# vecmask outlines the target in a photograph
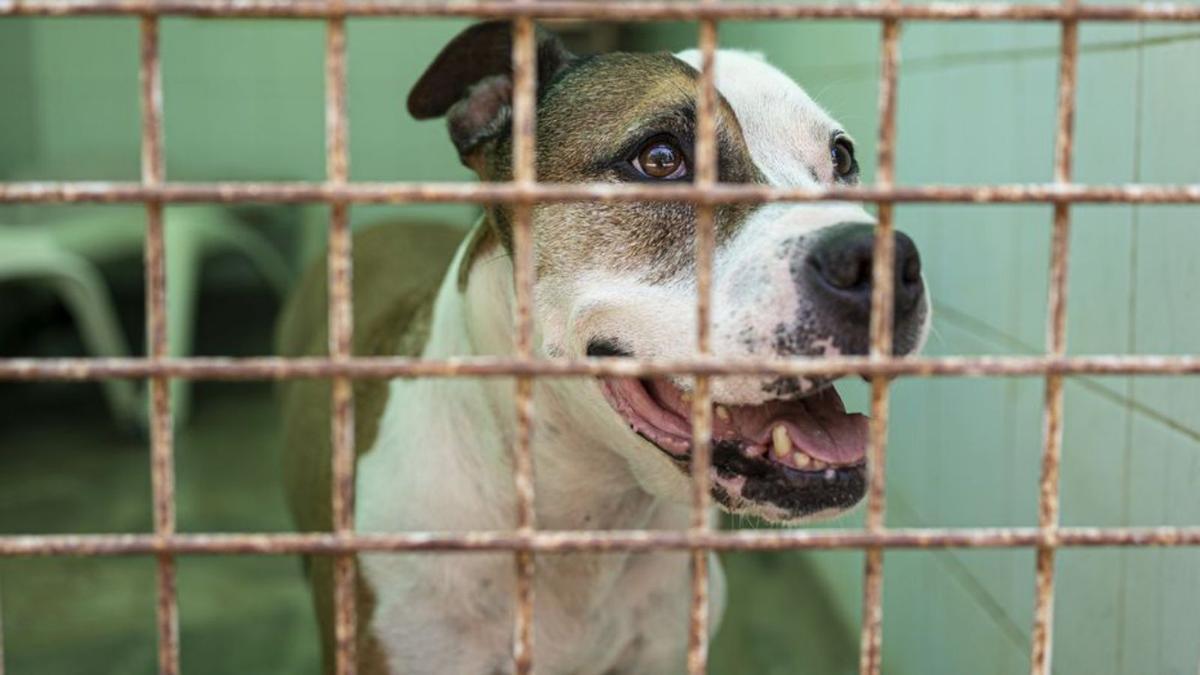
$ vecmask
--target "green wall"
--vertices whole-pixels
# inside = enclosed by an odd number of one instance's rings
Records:
[[[316,23],[167,20],[162,31],[168,173],[172,179],[319,179],[322,174],[322,28]],[[899,98],[898,180],[902,183],[1042,182],[1051,179],[1058,30],[1041,24],[915,24],[904,27]],[[900,381],[894,388],[889,464],[889,525],[916,527],[1031,526],[1036,523],[1043,387],[1038,379],[946,379]],[[0,20],[0,177],[133,179],[138,175],[136,21],[123,19],[23,20]],[[1200,384],[1198,378],[1071,378],[1066,386],[1062,521],[1068,525],[1196,525],[1200,520]],[[1200,344],[1200,209],[1184,207],[1081,206],[1072,209],[1069,330],[1071,353],[1197,353]],[[1075,176],[1082,182],[1200,182],[1200,36],[1194,27],[1085,25],[1082,34]],[[921,248],[936,308],[930,354],[1033,354],[1042,351],[1051,212],[1044,206],[902,205],[896,218]],[[889,552],[886,557],[884,655],[888,673],[1013,673],[1027,669],[1033,592],[1032,551]],[[1059,554],[1054,669],[1060,673],[1196,673],[1200,655],[1200,553],[1194,549],[1140,550],[1086,549]],[[728,622],[714,649],[716,672],[854,672],[862,555],[845,553],[728,558],[735,590]],[[353,178],[361,180],[466,179],[439,124],[409,121],[401,102],[420,68],[461,24],[436,21],[351,21],[350,94]],[[808,24],[726,24],[720,32],[724,43],[761,51],[797,78],[857,136],[867,179],[873,174],[878,29],[875,25],[828,22]],[[694,26],[636,27],[626,39],[643,48],[681,48],[694,42]],[[416,207],[409,212],[466,221],[472,208]],[[399,210],[355,208],[357,222]],[[849,385],[851,399],[865,406],[862,386]],[[834,525],[856,525],[859,515]]]
[[[1058,30],[1051,26],[927,26],[907,27],[903,51],[912,64],[901,79],[898,175],[901,182],[1031,182],[1051,179]],[[893,524],[911,526],[1034,525],[1041,440],[1042,383],[1036,380],[906,381],[896,388],[891,474]],[[1200,379],[1073,378],[1066,384],[1062,519],[1065,525],[1183,525],[1200,523]],[[1200,348],[1200,209],[1180,207],[1081,206],[1072,210],[1068,332],[1070,353],[1196,353]],[[1083,183],[1200,183],[1200,72],[1200,35],[1154,26],[1087,25],[1081,29],[1075,177]],[[898,209],[899,224],[922,243],[939,317],[929,351],[940,354],[1036,353],[1044,349],[1050,207],[911,206]],[[1062,673],[1193,673],[1200,663],[1200,551],[1182,550],[1071,550],[1059,555],[1054,669]],[[886,582],[886,657],[910,672],[1020,672],[1028,666],[1033,554],[1016,551],[893,555]]]
[[[319,180],[324,176],[323,23],[306,22],[164,19],[161,31],[165,147],[168,179],[190,181],[233,180]],[[139,171],[138,20],[122,18],[83,18],[75,19],[4,19],[0,28],[0,178],[137,180]],[[466,24],[462,21],[352,20],[348,22],[351,175],[354,180],[468,180],[472,174],[461,166],[440,121],[416,122],[403,108],[407,92],[433,54]],[[399,213],[412,217],[446,218],[469,223],[472,206],[429,206],[402,208],[361,207],[353,209],[355,223]],[[21,215],[41,216],[26,208]]]
[[[1046,182],[1052,178],[1058,29],[1053,25],[915,24],[904,27],[899,91],[897,176],[900,183]],[[903,380],[894,387],[889,464],[889,525],[906,527],[1035,526],[1042,433],[1042,382],[1034,379]],[[1062,520],[1065,525],[1196,525],[1200,520],[1200,384],[1197,378],[1070,378],[1066,385]],[[1186,27],[1086,25],[1081,30],[1075,176],[1082,183],[1200,183],[1200,33]],[[1080,206],[1072,210],[1069,324],[1070,353],[1196,353],[1200,347],[1200,209],[1175,206]],[[905,205],[897,208],[898,225],[919,243],[934,299],[935,321],[928,354],[1037,354],[1044,348],[1050,207]],[[884,661],[888,673],[1014,673],[1028,669],[1034,563],[1032,551],[893,552],[886,555]],[[1054,665],[1058,673],[1195,673],[1200,662],[1200,553],[1194,549],[1142,550],[1069,550],[1059,555]],[[865,25],[822,24],[802,26],[727,24],[720,34],[727,44],[762,51],[795,76],[856,135],[870,177],[876,128],[877,27]],[[836,610],[812,602],[833,624],[857,628],[861,599],[861,554],[797,555],[835,589]],[[835,666],[808,672],[855,672],[853,656],[829,655],[828,636],[800,631],[793,640],[792,665],[771,672],[798,672],[814,653]],[[669,33],[675,47],[694,41],[694,28],[682,26]],[[808,624],[808,605],[797,597],[794,624]],[[800,566],[775,573],[782,590]]]

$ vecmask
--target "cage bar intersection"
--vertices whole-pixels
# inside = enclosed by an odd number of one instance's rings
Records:
[[[364,552],[512,551],[517,582],[512,647],[514,673],[529,674],[535,667],[533,574],[537,552],[689,550],[692,573],[687,669],[693,675],[706,672],[708,645],[708,553],[721,550],[861,549],[866,552],[860,656],[861,675],[881,672],[883,551],[901,548],[1033,548],[1037,553],[1031,675],[1050,673],[1056,550],[1063,547],[1126,546],[1200,546],[1200,527],[1059,527],[1059,471],[1062,442],[1062,378],[1071,375],[1200,375],[1200,355],[1128,355],[1066,356],[1065,330],[1070,206],[1077,203],[1200,204],[1200,185],[1079,185],[1071,182],[1079,22],[1084,21],[1200,22],[1200,5],[1159,3],[1096,6],[1070,0],[1054,4],[962,3],[901,4],[900,0],[839,4],[745,3],[728,0],[428,0],[384,2],[369,0],[0,0],[0,17],[105,15],[140,17],[141,182],[0,182],[0,203],[145,203],[147,215],[145,257],[147,358],[0,358],[0,381],[146,378],[150,388],[153,533],[99,535],[0,535],[0,556],[146,555],[157,558],[158,668],[163,675],[179,673],[179,637],[174,558],[183,555],[303,553],[334,556],[335,671],[340,675],[356,673],[355,553]],[[514,160],[512,183],[350,183],[349,177],[345,18],[378,16],[508,18],[513,26]],[[874,20],[881,24],[877,182],[869,186],[812,190],[719,184],[716,176],[714,56],[720,20]],[[161,16],[317,19],[326,21],[326,181],[309,183],[175,183],[165,180],[158,25]],[[697,20],[702,63],[699,85],[696,181],[687,186],[537,184],[534,158],[536,117],[534,20],[540,18],[636,21]],[[1039,185],[901,186],[894,183],[895,114],[901,25],[905,21],[1057,21],[1061,27],[1053,183]],[[533,204],[553,201],[675,201],[697,205],[697,355],[689,359],[649,361],[626,358],[538,360],[533,350]],[[328,358],[168,358],[165,317],[166,283],[162,209],[166,203],[324,203],[330,206]],[[469,357],[442,360],[352,357],[352,260],[348,210],[351,204],[424,202],[513,204],[516,353],[511,357]],[[723,203],[864,201],[877,204],[869,355],[862,357],[731,359],[711,356],[709,342],[714,207]],[[354,379],[457,376],[514,377],[517,423],[513,460],[517,507],[513,531],[354,533]],[[669,374],[694,376],[692,476],[693,520],[687,531],[546,531],[535,528],[532,389],[536,377],[591,376],[642,377]],[[863,529],[716,531],[710,525],[708,471],[711,459],[711,377],[736,374],[862,375],[872,382],[866,524]],[[280,534],[178,534],[175,529],[175,486],[169,381],[173,378],[229,380],[331,379],[333,532]],[[1045,354],[1021,357],[894,357],[891,353],[894,203],[1048,203],[1054,206]],[[1039,376],[1045,379],[1044,424],[1038,524],[1035,528],[888,529],[885,524],[885,461],[889,384],[901,376]]]

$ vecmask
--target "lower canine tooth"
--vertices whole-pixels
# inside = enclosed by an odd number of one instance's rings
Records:
[[[717,417],[724,421],[729,421],[731,416],[729,410],[725,406],[719,405],[715,409]]]
[[[785,457],[792,452],[792,446],[790,438],[785,427],[781,424],[775,427],[772,431],[773,450],[778,457]]]
[[[808,467],[812,460],[809,456],[801,452],[797,452],[793,454],[793,460],[796,466],[803,469]]]

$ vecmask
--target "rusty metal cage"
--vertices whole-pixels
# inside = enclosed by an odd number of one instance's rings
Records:
[[[706,672],[709,550],[863,549],[866,554],[860,660],[863,675],[880,673],[883,551],[890,548],[1027,547],[1037,551],[1031,674],[1050,672],[1056,550],[1067,546],[1200,546],[1200,527],[1059,527],[1059,472],[1062,438],[1064,375],[1200,375],[1200,354],[1067,357],[1065,336],[1070,208],[1077,203],[1200,204],[1200,185],[1082,185],[1071,182],[1079,22],[1089,21],[1200,22],[1200,6],[1162,3],[1094,6],[1066,0],[1055,5],[903,3],[899,0],[843,4],[741,3],[734,0],[394,0],[0,0],[0,16],[140,16],[141,182],[0,182],[0,203],[140,202],[147,211],[145,257],[148,356],[123,359],[0,359],[0,380],[148,379],[150,387],[154,533],[107,535],[0,535],[0,556],[154,556],[157,560],[158,670],[168,675],[180,672],[175,557],[196,554],[315,554],[335,557],[334,605],[337,673],[347,675],[356,671],[355,553],[364,552],[508,550],[515,556],[517,580],[512,654],[516,673],[533,672],[533,556],[542,552],[675,549],[691,552],[692,593],[687,666],[692,675]],[[348,177],[345,20],[370,16],[499,18],[513,21],[514,143],[512,183],[350,183]],[[714,56],[720,20],[873,20],[882,23],[877,180],[873,186],[805,189],[719,184],[716,176]],[[162,16],[290,18],[326,21],[326,181],[307,183],[178,183],[165,180],[158,28]],[[701,67],[695,182],[689,186],[538,184],[535,175],[535,18],[698,21]],[[1037,185],[899,186],[894,181],[896,91],[901,21],[996,21],[1057,22],[1061,25],[1053,183]],[[531,216],[533,203],[552,201],[687,201],[697,205],[698,352],[693,359],[535,359],[532,336],[533,250]],[[329,358],[168,358],[167,353],[163,204],[196,202],[324,203],[331,206],[329,253]],[[507,203],[514,207],[515,353],[512,357],[476,357],[441,360],[352,357],[350,204],[423,202]],[[360,534],[353,531],[354,450],[352,381],[357,378],[446,377],[514,376],[517,423],[513,465],[518,507],[515,531]],[[853,200],[878,204],[868,356],[757,360],[720,358],[710,354],[709,321],[715,206],[728,203],[809,202]],[[697,386],[693,402],[693,517],[690,529],[678,531],[546,531],[535,529],[532,437],[534,377],[651,375],[692,375]],[[712,377],[738,374],[816,375],[859,374],[871,379],[868,504],[865,529],[714,532],[708,523]],[[173,378],[225,380],[332,379],[333,532],[299,534],[180,534],[175,531],[173,439],[168,383]],[[1045,353],[1034,357],[894,357],[890,354],[893,273],[893,205],[912,202],[1045,203],[1054,205]],[[1041,376],[1046,381],[1038,527],[1030,528],[889,529],[885,527],[885,463],[890,381],[901,376]]]

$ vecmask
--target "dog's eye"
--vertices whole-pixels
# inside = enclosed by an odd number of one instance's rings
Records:
[[[658,180],[673,180],[685,177],[688,171],[687,163],[682,151],[674,140],[669,138],[658,137],[645,143],[631,162],[633,166],[641,175]]]
[[[836,176],[844,178],[852,175],[855,169],[854,150],[852,142],[844,136],[839,135],[834,139],[831,151],[831,156]]]

